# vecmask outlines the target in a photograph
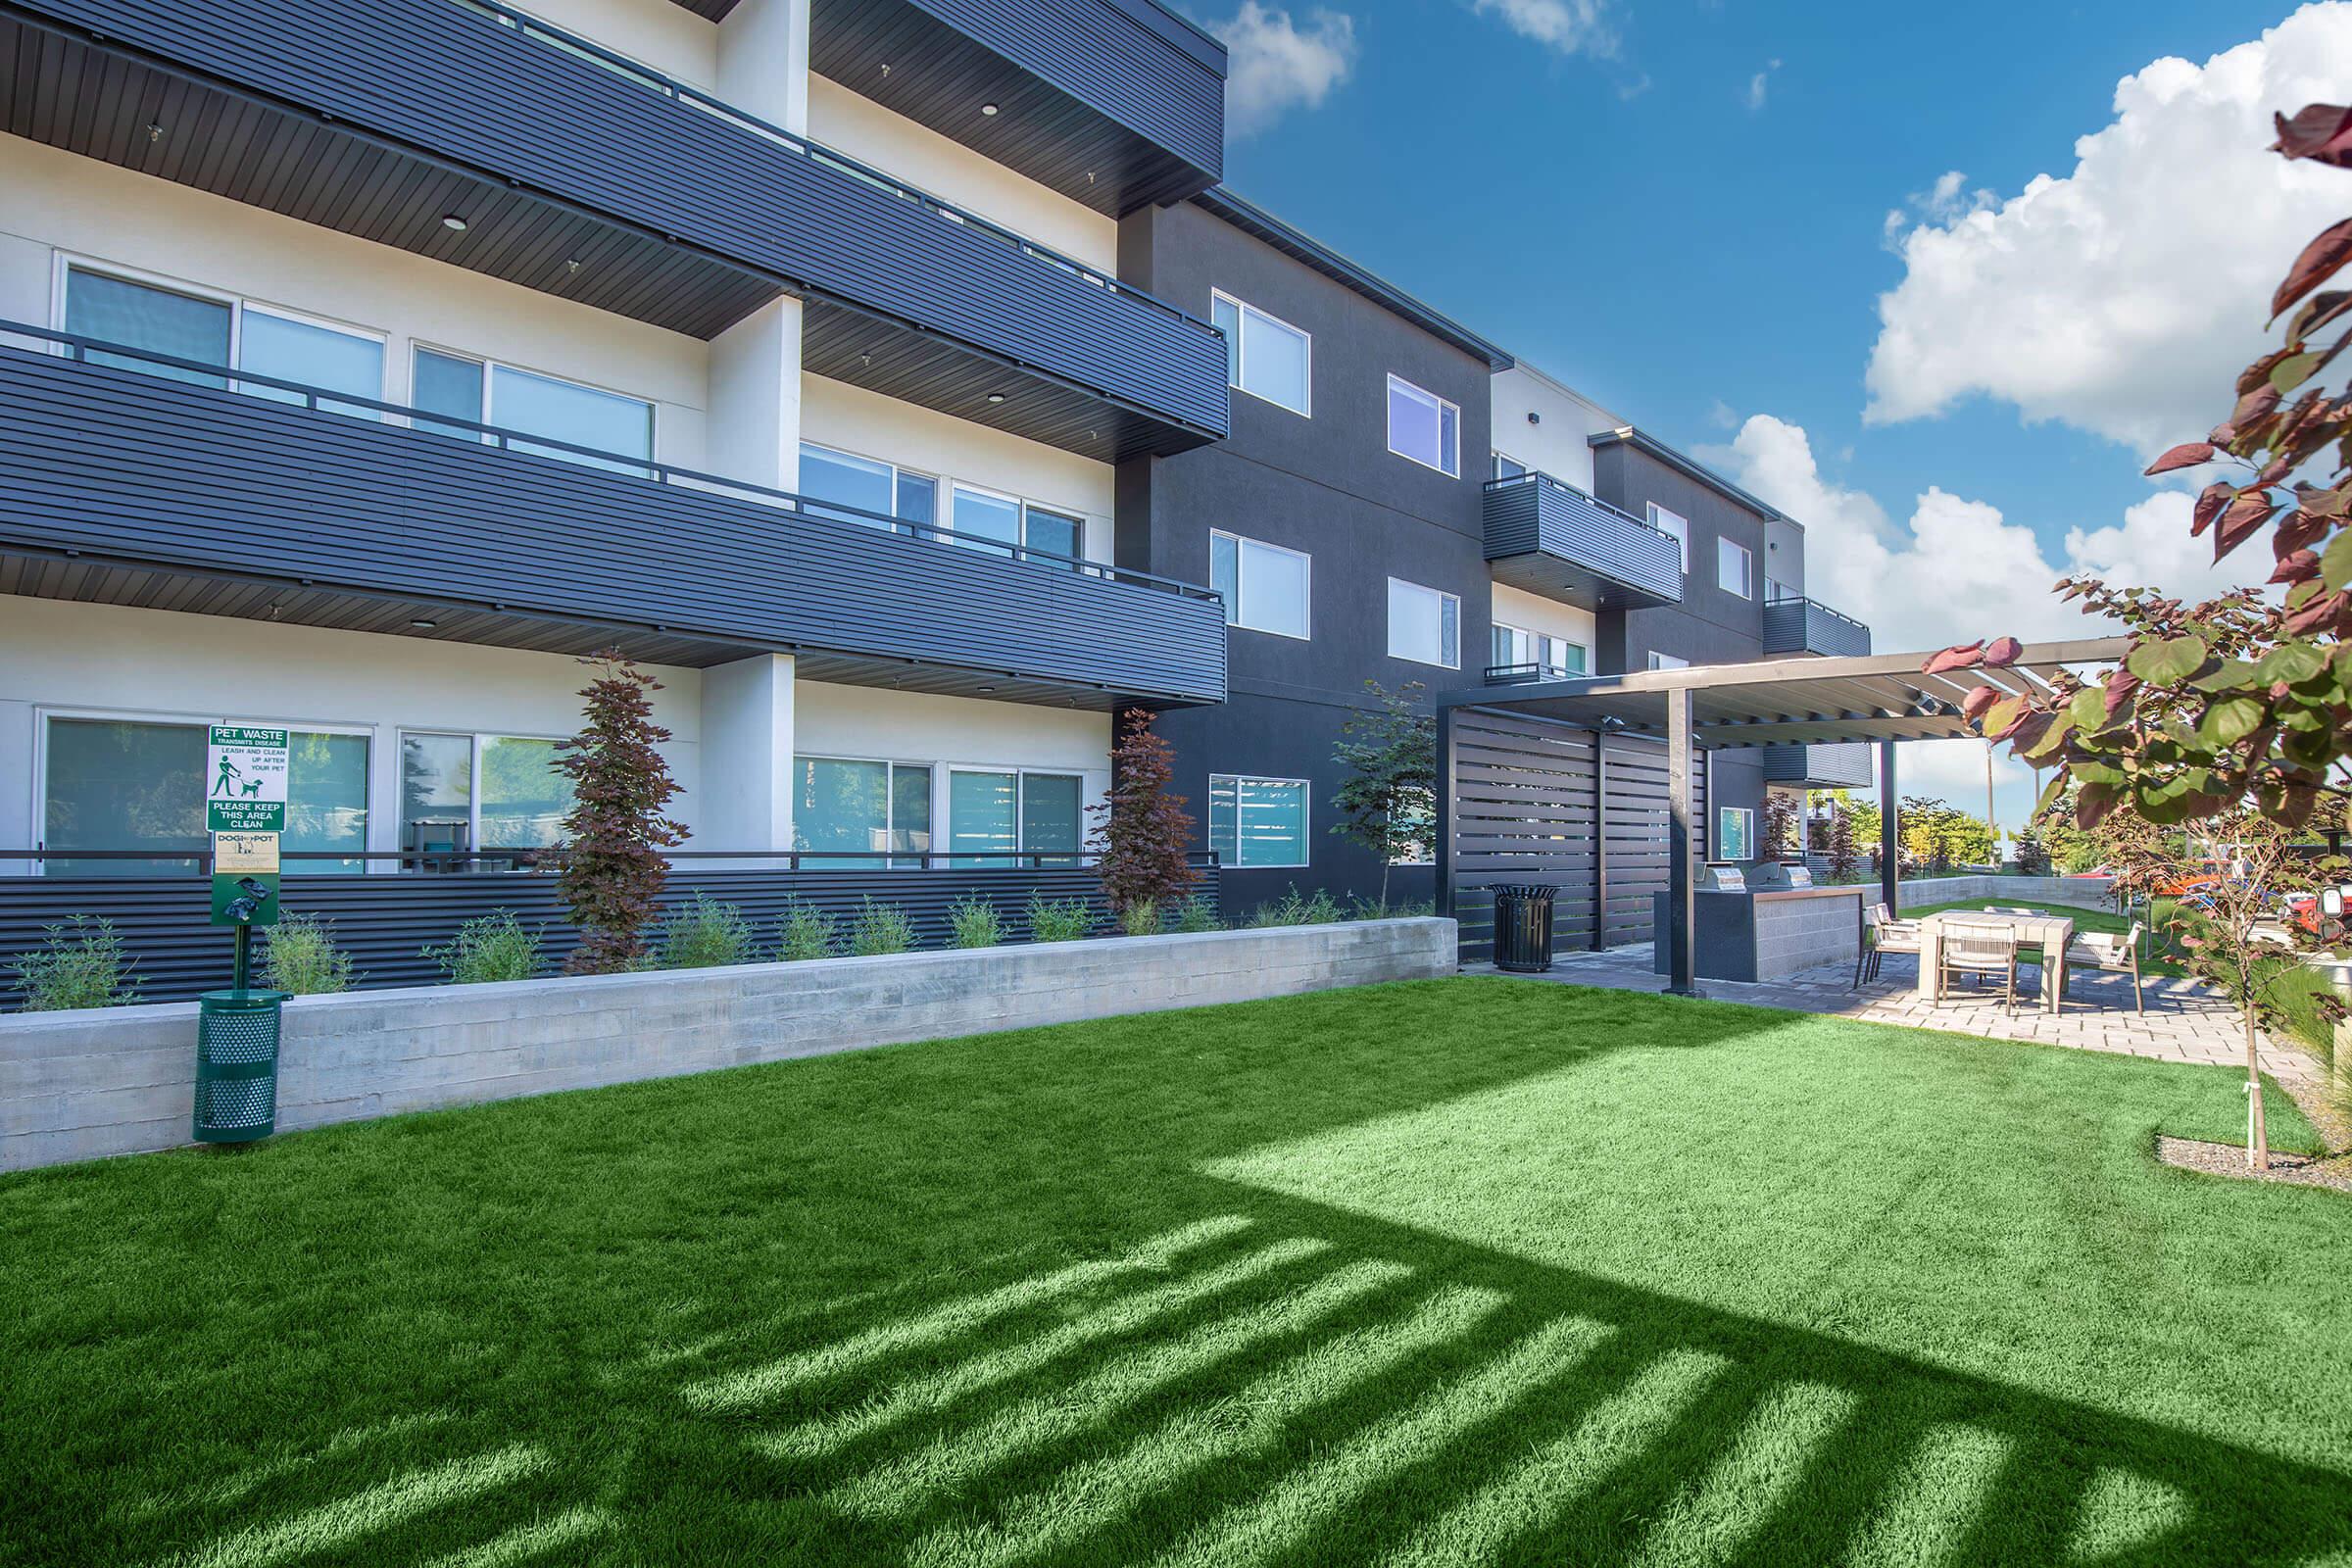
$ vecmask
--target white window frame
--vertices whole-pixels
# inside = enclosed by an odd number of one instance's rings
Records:
[[[1313,559],[1311,554],[1277,545],[1228,530],[1211,528],[1212,576],[1214,541],[1219,538],[1233,540],[1236,546],[1236,590],[1228,620],[1230,627],[1300,641],[1311,641],[1313,630]],[[1305,631],[1298,633],[1253,625],[1240,619],[1244,577],[1249,547],[1292,557],[1303,564],[1305,592],[1304,616]]]
[[[1384,398],[1384,416],[1388,449],[1390,453],[1448,477],[1458,478],[1460,473],[1461,407],[1393,372],[1387,374],[1387,394]],[[1445,411],[1451,411],[1453,416],[1451,437],[1446,451],[1441,455],[1448,459],[1446,465],[1433,465],[1415,455],[1396,448],[1393,407],[1389,400],[1398,390],[1435,406],[1439,416],[1439,427],[1442,433],[1446,429]]]
[[[1388,580],[1388,604],[1393,607],[1396,588],[1402,587],[1436,596],[1443,601],[1451,601],[1455,608],[1454,620],[1455,634],[1452,660],[1448,662],[1425,660],[1414,655],[1397,652],[1396,645],[1396,617],[1391,607],[1389,617],[1387,652],[1390,658],[1441,668],[1459,669],[1463,624],[1460,596],[1427,585],[1390,576]],[[1443,627],[1442,610],[1439,623]]]
[[[54,255],[50,323],[54,330],[67,331],[70,278],[75,270],[229,307],[228,364],[220,372],[235,391],[242,366],[245,316],[249,311],[375,342],[383,349],[375,391],[343,395],[392,402],[387,390],[391,375],[391,336],[387,330],[314,313],[87,255],[60,250]],[[58,356],[73,352],[68,344],[50,345]],[[361,416],[382,418],[381,411],[369,409]]]
[[[940,845],[941,833],[937,823],[941,808],[941,775],[946,765],[936,760],[826,753],[795,753],[791,754],[792,776],[789,787],[797,791],[799,764],[804,761],[830,761],[883,765],[886,770],[884,836],[886,841],[895,835],[896,792],[893,771],[900,766],[928,772],[926,796],[932,820],[930,848],[923,851],[882,849],[871,854],[886,862],[885,869],[922,868],[945,854]],[[972,766],[968,771],[1004,771]],[[793,853],[815,855],[816,851],[798,851]],[[798,822],[796,813],[794,836],[798,836]]]
[[[1235,796],[1234,814],[1235,847],[1231,860],[1222,858],[1211,832],[1209,846],[1211,852],[1220,854],[1219,869],[1303,869],[1311,866],[1312,818],[1312,780],[1262,775],[1210,773],[1208,777],[1209,796],[1212,801],[1219,780],[1233,783]],[[1240,858],[1242,799],[1239,787],[1244,783],[1298,788],[1301,793],[1301,814],[1300,853],[1310,858],[1287,862],[1252,862],[1245,866]]]
[[[1754,553],[1747,547],[1726,537],[1718,536],[1717,585],[1719,590],[1746,600],[1754,600],[1755,572]],[[1726,564],[1733,554],[1739,557],[1741,586],[1734,587],[1724,581]]]
[[[397,724],[392,727],[393,760],[397,769],[405,756],[405,742],[408,736],[465,737],[470,741],[468,800],[468,852],[470,856],[525,854],[542,847],[486,847],[481,841],[482,777],[484,743],[489,740],[514,740],[556,743],[574,737],[561,735],[528,733],[510,730],[479,730],[414,724]],[[396,795],[397,809],[390,823],[396,848],[406,851],[407,825],[405,802]]]
[[[377,755],[381,739],[378,725],[344,722],[327,722],[262,714],[190,713],[185,711],[37,705],[32,710],[31,804],[30,836],[37,848],[47,849],[42,836],[47,821],[49,727],[51,720],[182,725],[202,729],[214,724],[239,724],[317,734],[353,735],[370,742],[364,809],[368,812],[367,848],[374,847],[378,822],[375,796]],[[168,852],[159,852],[153,858],[176,858]],[[201,787],[202,779],[191,781],[191,790]]]
[[[1716,808],[1716,859],[1729,860],[1734,858],[1727,850],[1728,836],[1725,830],[1727,823],[1736,816],[1741,819],[1748,851],[1746,859],[1756,859],[1756,811],[1751,808],[1727,806]]]
[[[1220,300],[1236,308],[1242,328],[1236,341],[1234,355],[1234,373],[1229,379],[1229,386],[1272,407],[1311,419],[1313,405],[1313,370],[1314,349],[1313,333],[1221,289],[1212,289],[1212,317],[1214,301]],[[1305,394],[1305,407],[1297,409],[1252,391],[1242,382],[1246,379],[1245,356],[1248,339],[1247,318],[1253,315],[1299,336],[1305,347],[1305,364],[1302,383]]]
[[[502,428],[496,416],[494,368],[498,368],[645,406],[648,412],[648,458],[640,460],[621,454],[601,454],[614,462],[628,464],[643,462],[649,465],[660,462],[662,416],[660,400],[478,352],[413,337],[410,341],[410,408],[416,408],[415,368],[417,352],[431,352],[444,358],[470,362],[482,368],[482,424]],[[431,422],[442,417],[419,410],[416,416]],[[559,438],[526,436],[521,439],[556,442]],[[478,437],[486,444],[493,439],[486,432]]]
[[[907,467],[872,454],[855,452],[846,448],[803,438],[797,445],[803,454],[809,449],[838,458],[878,465],[891,472],[893,517],[902,526],[911,529],[932,529],[951,528],[953,523],[940,520],[942,491],[951,496],[950,514],[952,518],[952,483],[944,475]],[[895,515],[901,502],[901,486],[908,478],[927,481],[933,485],[932,521],[928,524],[908,522]],[[829,760],[888,760],[879,759],[852,758],[822,758]],[[841,505],[811,499],[816,507]]]
[[[1654,502],[1647,503],[1647,519],[1652,527],[1676,539],[1680,553],[1682,573],[1687,577],[1690,571],[1689,518]]]

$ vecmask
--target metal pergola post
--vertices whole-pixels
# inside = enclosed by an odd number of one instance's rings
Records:
[[[1667,693],[1669,829],[1668,994],[1687,997],[1702,996],[1696,984],[1694,927],[1695,904],[1691,848],[1694,766],[1694,699],[1688,687]]]
[[[1881,816],[1880,836],[1881,844],[1880,892],[1890,918],[1896,913],[1899,876],[1899,838],[1897,830],[1897,809],[1895,745],[1894,741],[1881,741],[1878,748]]]

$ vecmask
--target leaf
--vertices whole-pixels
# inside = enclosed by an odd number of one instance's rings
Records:
[[[2215,531],[2215,559],[2218,563],[2263,525],[2278,509],[2266,492],[2259,489],[2247,489],[2224,510]]]
[[[2321,578],[2330,590],[2340,590],[2352,581],[2352,529],[2340,530],[2321,558]]]
[[[2024,645],[2012,636],[2002,636],[1985,645],[1983,661],[1984,667],[1999,668],[2011,666],[2022,654]]]
[[[2308,159],[2343,167],[2352,155],[2352,109],[2330,104],[2309,104],[2291,119],[2275,113],[2274,120],[2278,139],[2271,148],[2289,160]]]
[[[2202,744],[2219,749],[2232,746],[2244,739],[2262,724],[2265,711],[2263,704],[2252,697],[2233,696],[2209,705],[2198,726],[2197,737]]]
[[[2075,727],[2084,732],[2093,732],[2104,726],[2108,715],[2108,711],[2104,691],[2093,688],[2087,688],[2075,694],[2068,704],[2066,715]]]
[[[2120,798],[2120,786],[2104,783],[2088,783],[2081,790],[2077,798],[2076,814],[2079,825],[2085,831],[2094,830],[2109,813]]]
[[[2303,581],[2317,574],[2320,559],[2309,549],[2300,549],[2279,559],[2267,582],[2272,585]]]
[[[2352,218],[2332,225],[2314,238],[2297,258],[2275,293],[2271,311],[2273,319],[2339,270],[2352,255]]]
[[[2299,340],[2334,321],[2352,308],[2352,291],[2327,291],[2316,295],[2305,304],[2288,329],[2290,338]]]
[[[2130,699],[2139,686],[2139,679],[2125,668],[2120,667],[2110,672],[2104,684],[2104,704],[2105,715],[2111,718]]]
[[[1990,705],[1984,720],[1984,732],[1988,738],[1998,739],[2006,735],[2031,710],[2027,699],[2013,695],[1998,700]]]
[[[1962,668],[1974,667],[1982,662],[1984,647],[1982,642],[1948,647],[1932,656],[1922,666],[1924,673],[1935,674]]]
[[[2160,685],[2176,684],[2190,677],[2203,665],[2208,656],[2206,643],[2198,636],[2188,635],[2139,645],[2132,651],[2127,661],[2128,669],[2143,681]]]
[[[2220,514],[2225,507],[2237,493],[2235,486],[2225,480],[2213,482],[2200,493],[2193,510],[2191,537],[2201,535]]]
[[[2004,694],[1996,688],[1986,685],[1981,685],[1972,689],[1962,701],[1962,715],[1972,723],[1982,717],[1984,713],[2002,698]]]
[[[2276,647],[2255,665],[2257,673],[2264,682],[2299,683],[2320,674],[2327,666],[2326,657],[2317,649],[2307,644],[2287,643]]]
[[[2181,468],[2193,466],[2212,461],[2216,455],[2216,449],[2211,442],[2191,442],[2171,447],[2143,470],[2144,475],[2153,476]]]

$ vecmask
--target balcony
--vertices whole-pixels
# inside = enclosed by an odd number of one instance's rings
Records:
[[[1764,781],[1769,785],[1813,789],[1870,789],[1876,781],[1870,744],[1863,742],[1816,744],[1775,744],[1762,747]]]
[[[1808,598],[1793,596],[1769,597],[1763,611],[1763,652],[1768,655],[1816,655],[1830,657],[1861,657],[1872,653],[1872,635],[1869,626]]]
[[[0,351],[0,591],[563,653],[615,646],[643,661],[706,667],[761,652],[793,653],[806,679],[1089,709],[1221,702],[1227,631],[1219,599],[1205,588],[828,506],[658,464],[636,464],[556,441],[237,371],[233,384],[196,384],[85,359],[97,350],[222,381],[221,368],[0,322],[0,341],[45,344]]]
[[[1532,662],[1528,662],[1486,666],[1483,673],[1483,684],[1491,686],[1506,686],[1583,678],[1591,672],[1581,668],[1570,668],[1566,665]]]
[[[804,298],[806,369],[1102,461],[1176,453],[1222,437],[1226,429],[1225,346],[1208,323],[825,148],[760,123],[675,81],[481,0],[0,0],[0,124],[33,139],[706,339],[781,294]]]
[[[1681,603],[1683,579],[1680,547],[1673,538],[1642,520],[1546,474],[1531,473],[1489,481],[1484,488],[1485,554],[1495,581],[1591,611],[1646,609]]]
[[[1070,198],[1111,217],[1183,199],[1218,183],[1223,164],[1225,46],[1153,0],[810,0],[810,51],[813,70]],[[999,106],[994,117],[975,112],[983,102]]]

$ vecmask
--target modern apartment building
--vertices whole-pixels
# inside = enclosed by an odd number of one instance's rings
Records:
[[[554,743],[578,725],[579,654],[616,646],[655,673],[691,853],[813,857],[855,872],[1068,867],[1107,779],[1115,715],[1155,710],[1234,913],[1291,887],[1368,895],[1383,868],[1333,830],[1334,746],[1376,683],[1432,690],[1844,646],[1849,623],[1803,602],[1801,527],[1220,184],[1224,48],[1152,0],[7,0],[0,4],[0,875],[163,873],[205,846],[194,789],[208,720],[294,730],[288,871],[392,875],[438,858],[495,872],[555,840],[566,800]],[[1720,767],[1715,854],[1748,854],[1764,782],[1824,782],[1822,758]],[[1393,867],[1393,897],[1429,897],[1427,865]]]
[[[49,871],[150,870],[205,843],[188,780],[208,718],[284,724],[296,731],[288,851],[376,853],[523,849],[552,842],[564,800],[552,747],[578,726],[579,653],[615,646],[648,664],[696,848],[1004,858],[1075,852],[1122,705],[1179,709],[1224,698],[1226,627],[1209,590],[1114,564],[1118,466],[1213,443],[1226,433],[1225,347],[1214,325],[1121,277],[1121,218],[1213,185],[1221,167],[1223,47],[1152,1],[547,0],[527,12],[480,0],[36,0],[0,11],[0,849],[40,848]],[[157,859],[74,859],[72,850],[157,851]]]

